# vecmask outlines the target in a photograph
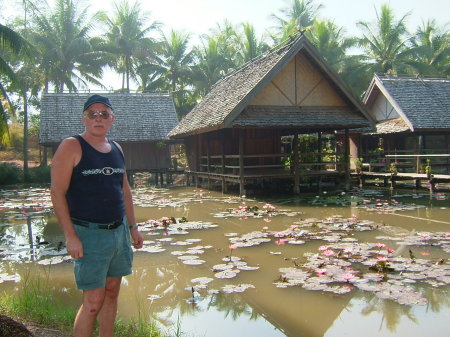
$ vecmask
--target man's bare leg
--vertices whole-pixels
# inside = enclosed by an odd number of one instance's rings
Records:
[[[122,277],[108,277],[106,281],[105,294],[103,305],[98,316],[99,322],[99,330],[100,332],[99,337],[112,337],[114,329],[114,324],[117,312],[118,300],[121,282]]]
[[[102,307],[105,297],[105,288],[99,288],[91,290],[83,290],[83,302],[79,310],[75,319],[74,326],[74,337],[90,337],[92,334],[95,322],[98,315]]]

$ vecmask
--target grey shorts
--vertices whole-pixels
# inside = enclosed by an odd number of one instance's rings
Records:
[[[83,258],[74,260],[74,271],[77,288],[83,290],[90,290],[105,287],[107,277],[121,277],[132,273],[132,269],[133,251],[131,247],[131,242],[128,224],[124,218],[123,224],[115,229],[96,229],[85,227],[78,225],[74,225],[75,230],[83,246]]]

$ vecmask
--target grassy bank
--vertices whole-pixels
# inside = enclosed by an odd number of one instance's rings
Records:
[[[8,292],[4,292],[0,294],[0,313],[4,314],[19,320],[33,321],[36,325],[48,328],[55,329],[70,334],[77,309],[63,304],[59,298],[54,295],[55,289],[51,286],[48,276],[40,277],[27,275],[20,283],[18,289]],[[117,319],[115,326],[115,332],[114,336],[119,337],[170,337],[161,333],[152,321],[151,323],[148,315],[139,314],[139,319],[126,322]],[[179,328],[178,326],[173,336],[180,336]]]

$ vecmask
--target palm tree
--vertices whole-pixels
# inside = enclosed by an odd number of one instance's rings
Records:
[[[210,30],[209,34],[205,34],[201,36],[201,45],[194,48],[195,60],[195,66],[193,67],[194,77],[194,84],[196,88],[196,92],[201,96],[205,95],[210,90],[211,86],[227,74],[231,72],[244,62],[245,55],[242,49],[244,44],[243,40],[239,35],[235,26],[229,20],[224,20],[222,24],[217,23],[216,27]],[[254,52],[249,50],[250,53]],[[249,44],[249,48],[252,48]]]
[[[414,53],[412,62],[419,74],[426,75],[450,75],[450,33],[438,27],[434,19],[422,24],[422,26],[417,29],[416,34],[412,40],[412,44]]]
[[[327,62],[327,64],[331,66],[339,73],[341,72],[346,59],[348,50],[356,44],[356,39],[345,37],[343,28],[339,28],[333,21],[323,21],[315,20],[310,31],[307,32],[307,36],[311,42],[315,45],[321,55]]]
[[[207,40],[209,36],[216,39],[219,53],[232,65],[227,71],[228,73],[237,67],[240,63],[240,56],[241,40],[238,33],[238,28],[229,21],[224,19],[223,24],[217,23],[216,27],[210,30],[210,35],[206,34],[202,37]]]
[[[220,51],[219,42],[215,37],[203,36],[200,47],[199,45],[194,49],[195,61],[195,65],[192,67],[193,71],[193,82],[197,93],[201,96],[206,95],[214,84],[227,74],[228,70],[234,66],[231,60],[227,59]]]
[[[269,48],[268,44],[264,42],[263,38],[259,39],[256,36],[255,30],[253,25],[249,23],[242,23],[243,36],[240,38],[239,45],[240,43],[239,54],[240,55],[239,66],[255,58],[259,55],[268,50]]]
[[[345,37],[343,28],[340,28],[331,21],[322,21],[316,20],[309,31],[305,33],[309,39],[316,47],[321,55],[326,61],[341,77],[353,90],[356,95],[360,95],[362,91],[366,89],[371,78],[371,74],[368,75],[366,66],[362,61],[362,57],[358,55],[353,55],[349,53],[349,49],[355,46],[357,42],[355,38],[351,38]]]
[[[395,21],[394,14],[388,5],[382,5],[380,16],[376,10],[377,24],[371,24],[361,21],[356,24],[363,30],[363,37],[359,39],[359,43],[367,56],[367,61],[370,66],[372,73],[388,73],[395,75],[411,72],[411,68],[407,61],[408,56],[411,52],[408,46],[410,38],[406,29],[405,23],[409,14],[405,14],[400,20]]]
[[[154,55],[155,44],[155,40],[147,35],[160,26],[159,22],[154,22],[147,26],[144,25],[148,18],[147,14],[141,12],[140,5],[137,1],[130,7],[128,0],[124,0],[119,3],[114,3],[115,9],[114,16],[111,18],[104,13],[100,13],[100,20],[106,25],[105,44],[104,49],[109,55],[108,60],[108,64],[118,72],[122,74],[122,90],[129,92],[130,88],[130,78],[136,79],[136,69],[140,63],[147,63],[148,59]]]
[[[191,68],[193,61],[193,53],[189,47],[190,35],[171,30],[169,37],[161,32],[161,41],[154,57],[154,61],[145,67],[151,71],[154,78],[153,82],[158,81],[160,85],[159,90],[169,91],[172,93],[179,116],[184,115],[187,111],[186,105],[191,106],[190,99],[190,92],[192,92],[192,72]]]
[[[289,6],[280,9],[281,16],[272,13],[272,16],[278,24],[276,30],[279,32],[273,36],[276,42],[280,42],[286,40],[286,38],[292,35],[296,35],[300,32],[310,29],[319,11],[323,6],[320,4],[315,4],[315,0],[291,0]]]
[[[18,33],[4,25],[0,24],[0,76],[0,88],[0,146],[8,145],[10,140],[7,122],[8,119],[7,110],[9,110],[11,114],[15,115],[15,113],[7,92],[7,83],[2,82],[4,78],[12,83],[18,83],[18,78],[8,62],[4,57],[6,55],[13,55],[17,56],[23,52],[30,53],[31,47],[27,41],[21,37]]]
[[[90,38],[89,33],[97,20],[97,15],[93,15],[91,19],[87,20],[87,7],[79,11],[74,0],[56,0],[54,10],[48,9],[48,14],[35,8],[33,12],[32,25],[29,35],[32,42],[40,52],[41,56],[39,61],[45,80],[45,88],[46,92],[51,82],[57,92],[63,92],[66,86],[71,91],[76,91],[79,86],[87,86],[91,83],[102,86],[98,79],[102,76],[102,68],[105,64],[101,52],[94,49],[94,40]]]
[[[161,34],[162,39],[155,58],[155,70],[160,76],[165,79],[166,88],[173,92],[178,91],[180,83],[185,82],[190,77],[193,58],[192,52],[189,48],[189,41],[190,39],[189,34],[184,34],[171,29],[169,37],[162,33]]]

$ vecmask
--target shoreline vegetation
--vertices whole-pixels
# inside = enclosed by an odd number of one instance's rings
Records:
[[[33,276],[27,275],[20,281],[19,286],[15,288],[13,292],[7,292],[5,291],[0,294],[0,334],[7,336],[4,329],[10,328],[19,330],[14,330],[14,336],[59,337],[70,337],[73,323],[76,315],[76,308],[68,307],[59,299],[53,294],[55,290],[51,287],[47,273],[46,277]],[[137,319],[126,322],[118,318],[115,325],[114,337],[158,337],[181,336],[180,326],[177,324],[173,335],[167,335],[162,333],[148,315],[140,312]],[[24,327],[20,327],[21,323],[33,334],[27,335]],[[94,336],[98,336],[98,330],[96,329]],[[20,330],[24,334],[16,334]]]

